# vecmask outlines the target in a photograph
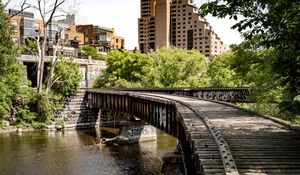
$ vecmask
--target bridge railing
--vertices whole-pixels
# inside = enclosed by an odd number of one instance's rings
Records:
[[[250,94],[250,89],[246,87],[228,88],[229,87],[223,88],[218,88],[220,87],[215,88],[209,87],[204,87],[202,88],[116,88],[104,89],[102,90],[119,91],[132,91],[139,92],[156,93],[173,94],[171,95],[188,96],[195,97],[200,99],[213,100],[231,102],[249,102],[248,98]]]

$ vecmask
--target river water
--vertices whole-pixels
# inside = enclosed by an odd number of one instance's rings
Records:
[[[177,140],[161,131],[157,131],[158,137],[158,141],[151,141],[114,147],[108,147],[99,144],[101,137],[113,137],[117,131],[111,128],[102,128],[100,129],[78,130],[55,131],[47,132],[42,131],[4,134],[0,134],[0,175],[97,175],[145,175],[160,174],[162,163],[161,157],[167,152],[176,150]]]

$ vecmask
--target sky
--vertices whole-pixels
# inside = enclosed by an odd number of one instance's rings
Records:
[[[87,17],[87,23],[97,25],[103,26],[111,28],[115,28],[117,35],[125,37],[125,48],[131,50],[138,46],[138,19],[140,16],[140,0],[84,0],[86,1],[81,1],[81,3],[78,14]],[[234,21],[227,19],[218,19],[214,17],[208,16],[206,18],[215,31],[219,36],[223,42],[227,45],[240,43],[242,40],[239,33],[234,30],[229,29],[234,23]],[[195,0],[196,5],[199,7],[201,3],[201,0]]]
[[[138,19],[140,16],[140,0],[74,0],[80,3],[78,15],[83,16],[87,18],[86,24],[90,24],[102,26],[110,28],[115,28],[116,34],[117,35],[125,37],[125,48],[131,50],[138,46]],[[234,20],[224,19],[218,19],[214,17],[208,16],[206,18],[215,31],[219,36],[223,42],[227,45],[240,43],[242,40],[239,33],[235,30],[231,30],[230,27],[234,24]],[[196,6],[200,8],[201,2],[205,2],[208,0],[195,0]],[[17,2],[22,0],[12,0],[11,6]],[[36,0],[27,0],[30,2]]]

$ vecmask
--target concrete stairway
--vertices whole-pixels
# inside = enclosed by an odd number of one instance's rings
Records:
[[[91,109],[87,108],[86,106],[87,96],[85,92],[81,90],[75,93],[71,96],[68,99],[66,103],[64,108],[58,116],[57,114],[56,120],[64,120],[65,126],[65,128],[80,128],[95,127],[95,125],[99,125],[99,119],[98,114],[99,116],[99,110]]]

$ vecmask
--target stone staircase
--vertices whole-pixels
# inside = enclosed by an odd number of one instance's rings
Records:
[[[59,115],[56,116],[56,121],[61,120],[65,121],[64,122],[64,127],[67,128],[85,128],[99,126],[100,117],[98,117],[99,115],[99,110],[91,109],[87,108],[86,106],[87,96],[84,90],[80,90],[75,93],[71,96],[69,98],[66,103],[64,108]]]

